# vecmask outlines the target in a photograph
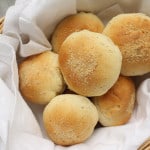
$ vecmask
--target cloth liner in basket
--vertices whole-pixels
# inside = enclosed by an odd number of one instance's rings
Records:
[[[121,13],[132,11],[130,3],[134,7],[133,10],[137,12],[143,12],[150,16],[150,11],[148,6],[150,6],[150,1],[146,0],[137,1],[121,0],[111,0],[109,1],[95,0],[32,0],[17,0],[15,5],[9,8],[6,14],[3,29],[3,33],[0,37],[0,150],[49,150],[91,150],[89,149],[98,150],[100,149],[105,150],[136,150],[150,135],[150,78],[150,74],[140,77],[136,77],[138,84],[137,97],[137,101],[135,109],[131,119],[127,124],[121,126],[111,127],[105,127],[96,129],[92,136],[88,140],[83,143],[67,147],[56,145],[48,138],[43,128],[42,117],[42,113],[44,106],[39,106],[32,104],[27,104],[20,94],[18,86],[18,74],[17,63],[18,59],[42,52],[46,50],[51,50],[51,46],[47,39],[53,31],[57,23],[66,16],[76,13],[78,11],[90,11],[96,13],[105,23],[114,16]],[[147,146],[138,148],[144,150],[146,150]]]

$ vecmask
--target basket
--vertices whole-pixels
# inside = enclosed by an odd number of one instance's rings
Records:
[[[144,142],[137,150],[150,150],[150,138]],[[0,18],[0,33],[1,35],[3,31],[4,19],[6,17],[1,17],[3,18]]]
[[[144,142],[138,149],[139,150],[150,150],[150,138]]]
[[[0,19],[0,34],[2,34],[2,32],[4,21],[4,17],[3,17],[1,18]]]

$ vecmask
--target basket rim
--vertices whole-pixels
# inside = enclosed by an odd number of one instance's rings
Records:
[[[0,34],[2,34],[3,27],[4,23],[4,18],[6,17],[1,17],[0,20]]]
[[[150,150],[150,137],[137,149],[138,150]]]

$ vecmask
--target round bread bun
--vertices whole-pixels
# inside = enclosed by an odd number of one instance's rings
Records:
[[[133,111],[135,100],[135,89],[134,84],[132,80],[126,77],[120,76],[119,78],[113,87],[104,95],[92,98],[92,101],[93,99],[95,105],[97,108],[99,115],[99,122],[104,126],[114,126],[121,125],[127,123],[130,118]]]
[[[59,62],[61,71],[68,86],[71,90],[80,95],[91,97],[89,96],[99,96],[107,92],[117,80],[119,76],[121,68],[122,57],[120,51],[109,38],[104,35],[86,30],[81,30],[83,31],[73,33],[69,36],[67,38],[63,43],[60,49],[59,56]]]
[[[123,57],[122,67],[121,71],[122,75],[129,76],[143,75],[144,74],[150,72],[150,17],[147,16],[143,14],[137,13],[129,14],[122,14],[115,17],[110,21],[102,33],[108,36],[113,40],[116,45],[118,45]]]
[[[27,100],[34,103],[41,104],[46,104],[54,97],[58,94],[63,92],[65,87],[64,81],[59,68],[58,57],[58,55],[52,52],[48,51],[47,51],[40,54],[33,56],[30,57],[24,60],[19,66],[19,77],[20,83],[19,81],[20,86],[20,90],[23,96]]]
[[[98,113],[96,108],[92,102],[87,98],[79,95],[69,94],[64,94],[62,95],[56,96],[56,97],[52,99],[52,101],[48,104],[44,110],[43,117],[44,125],[50,139],[55,143],[61,145],[71,145],[83,142],[89,138],[93,132],[94,128],[96,125],[98,121]]]
[[[104,26],[100,19],[95,15],[91,13],[86,13],[83,12],[67,17],[59,23],[54,32],[52,36],[52,41],[51,41],[53,48],[54,52],[58,53],[61,46],[63,42],[71,33],[79,31],[85,29],[95,32],[102,32],[104,27]]]

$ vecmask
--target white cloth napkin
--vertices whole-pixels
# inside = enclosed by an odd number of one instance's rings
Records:
[[[17,60],[21,57],[26,57],[47,50],[51,50],[51,45],[48,40],[58,22],[68,15],[76,13],[78,11],[90,11],[96,13],[105,23],[114,16],[120,13],[136,11],[139,12],[143,12],[150,15],[149,7],[150,5],[150,0],[144,0],[138,1],[120,0],[101,1],[99,0],[66,0],[17,0],[15,5],[9,8],[6,15],[4,27],[4,34],[0,36],[0,150],[42,150],[79,150],[91,150],[89,149],[97,150],[101,149],[104,150],[136,150],[143,141],[150,136],[150,95],[150,74],[141,77],[137,77],[137,81],[141,83],[137,92],[137,102],[136,107],[131,119],[128,124],[116,127],[98,128],[88,140],[81,144],[74,145],[69,147],[64,147],[56,145],[49,139],[48,139],[42,124],[42,113],[44,106],[39,106],[31,104],[27,104],[21,96],[18,89],[18,79]]]

